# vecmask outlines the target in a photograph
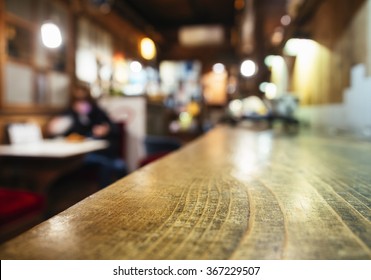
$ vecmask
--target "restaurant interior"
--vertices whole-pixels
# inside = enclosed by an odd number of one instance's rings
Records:
[[[1,258],[80,259],[227,259],[291,259],[371,259],[371,70],[371,0],[42,0],[0,0],[0,244]],[[107,141],[73,133],[57,137],[49,131],[52,120],[68,110],[76,87],[88,88],[90,99],[105,112],[116,129],[115,140],[117,144],[114,165],[121,173],[103,186],[99,182],[100,168],[83,164],[87,155],[107,148]]]

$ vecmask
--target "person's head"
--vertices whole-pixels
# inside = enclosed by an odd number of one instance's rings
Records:
[[[77,113],[79,114],[86,115],[90,113],[93,107],[93,100],[90,94],[90,92],[88,88],[80,85],[75,87],[72,94],[71,105],[72,109]]]

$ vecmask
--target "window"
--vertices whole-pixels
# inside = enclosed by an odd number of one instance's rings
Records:
[[[3,89],[2,100],[5,107],[24,106],[32,106],[32,108],[51,108],[64,106],[68,101],[70,82],[70,74],[68,71],[68,33],[69,13],[68,9],[60,3],[55,1],[39,0],[5,0],[5,16],[4,35],[6,56],[2,80],[4,84]],[[42,45],[40,33],[40,28],[43,22],[48,20],[52,21],[58,25],[62,33],[63,42],[61,47],[56,49],[48,49]],[[22,80],[22,85],[18,82]]]

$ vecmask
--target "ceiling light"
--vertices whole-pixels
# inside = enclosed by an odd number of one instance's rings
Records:
[[[41,27],[41,36],[43,44],[48,48],[57,48],[61,46],[62,42],[62,37],[60,29],[57,25],[51,22],[45,22]]]
[[[215,63],[217,64],[214,64],[212,68],[214,73],[220,74],[224,72],[225,71],[225,67],[224,64],[220,63]]]
[[[156,48],[154,42],[149,38],[143,38],[141,41],[140,45],[140,49],[142,57],[147,60],[149,60],[153,59],[156,55]]]
[[[205,45],[219,45],[224,43],[225,39],[225,31],[223,27],[218,25],[200,25],[196,26],[187,26],[180,28],[179,33],[179,41],[181,45],[189,47]]]
[[[250,77],[253,76],[256,72],[257,71],[257,67],[255,62],[251,60],[246,60],[242,62],[240,69],[241,74],[246,77]]]
[[[307,39],[292,38],[287,41],[284,47],[284,54],[285,54],[289,56],[294,56],[298,55],[299,52],[303,52],[304,53],[310,50],[315,45],[313,40]]]
[[[140,62],[136,61],[132,61],[130,64],[130,70],[135,73],[139,73],[142,69],[142,66]]]

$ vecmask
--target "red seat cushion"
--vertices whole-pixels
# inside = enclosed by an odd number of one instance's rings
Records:
[[[44,210],[45,204],[45,198],[42,196],[31,192],[0,188],[0,225],[3,225],[21,218],[27,216],[35,214],[40,214]]]

